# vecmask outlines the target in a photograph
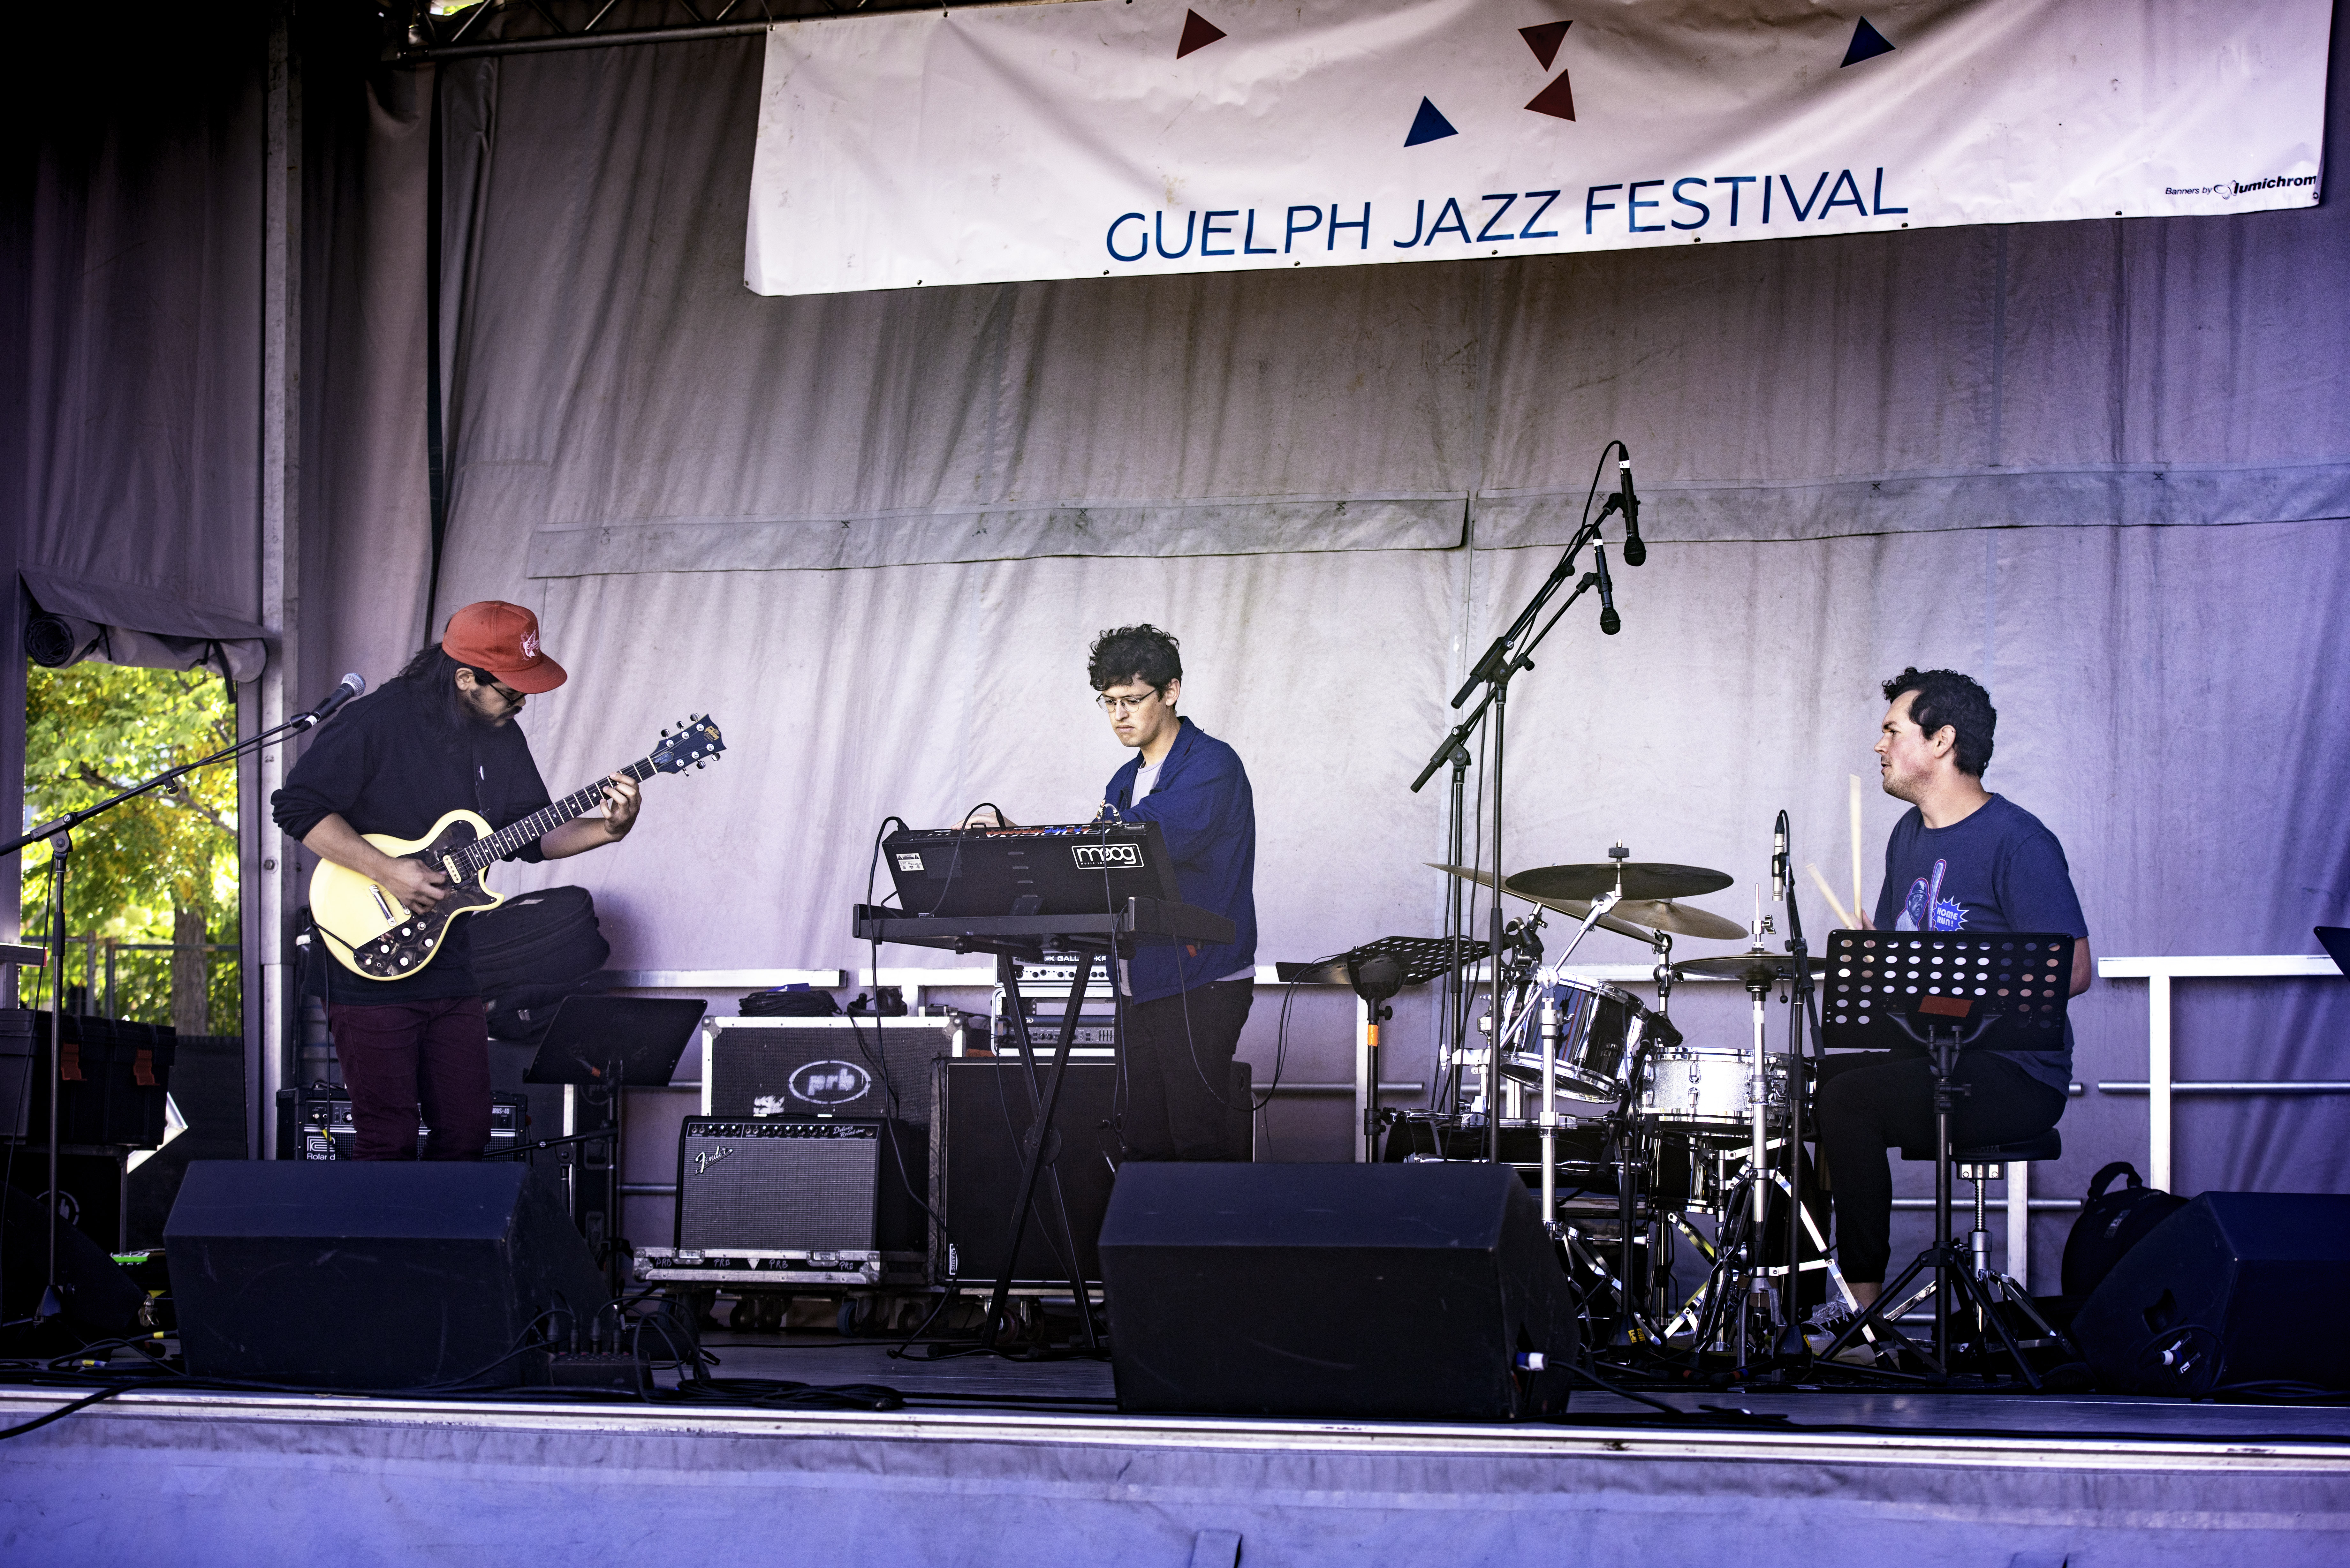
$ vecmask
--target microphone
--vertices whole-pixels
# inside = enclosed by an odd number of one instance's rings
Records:
[[[345,675],[333,691],[303,717],[309,722],[306,728],[324,721],[349,701],[363,694],[367,689],[365,680],[355,671]]]
[[[1783,902],[1786,897],[1789,873],[1788,856],[1788,816],[1783,809],[1778,813],[1774,827],[1774,846],[1772,865],[1773,891],[1772,898],[1774,903]]]
[[[1617,497],[1618,506],[1624,516],[1626,535],[1623,546],[1623,558],[1627,566],[1637,567],[1645,564],[1646,551],[1638,531],[1638,501],[1635,491],[1630,460],[1627,447],[1619,461],[1619,488]]]
[[[1619,632],[1621,622],[1612,600],[1612,584],[1603,545],[1594,545],[1596,586],[1603,604],[1598,622],[1604,634],[1613,636]]]

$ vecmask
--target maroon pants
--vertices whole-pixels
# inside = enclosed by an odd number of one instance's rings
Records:
[[[329,1027],[352,1106],[357,1158],[364,1160],[412,1160],[418,1158],[418,1111],[432,1134],[421,1158],[434,1160],[475,1160],[483,1157],[491,1133],[491,1085],[484,1005],[476,996],[386,1005],[330,1005]]]

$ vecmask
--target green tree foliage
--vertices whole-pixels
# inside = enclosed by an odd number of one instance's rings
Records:
[[[234,941],[236,925],[236,770],[223,763],[190,774],[172,792],[156,791],[117,807],[75,832],[68,881],[68,933],[125,942],[171,942],[201,928],[211,941]],[[234,707],[223,677],[213,671],[155,670],[84,662],[63,670],[28,670],[25,825],[27,828],[234,742]],[[117,1010],[121,1016],[170,1022],[170,954],[126,953],[118,956]],[[22,921],[27,934],[46,931],[48,855],[29,848],[23,857]],[[214,962],[208,976],[213,1029],[233,1029],[237,1012],[234,965]],[[69,983],[83,979],[84,949],[68,961]]]

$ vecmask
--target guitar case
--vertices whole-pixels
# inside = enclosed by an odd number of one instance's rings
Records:
[[[580,887],[560,887],[516,895],[499,907],[472,917],[473,967],[488,1011],[490,1033],[497,1038],[535,1042],[543,1035],[562,997],[602,990],[595,979],[610,954],[609,942],[602,936],[590,892]]]

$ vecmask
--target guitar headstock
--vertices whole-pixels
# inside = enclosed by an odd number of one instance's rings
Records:
[[[690,767],[700,768],[724,752],[725,746],[717,725],[705,714],[681,722],[674,732],[664,729],[661,742],[651,751],[649,759],[656,772],[681,773]]]

